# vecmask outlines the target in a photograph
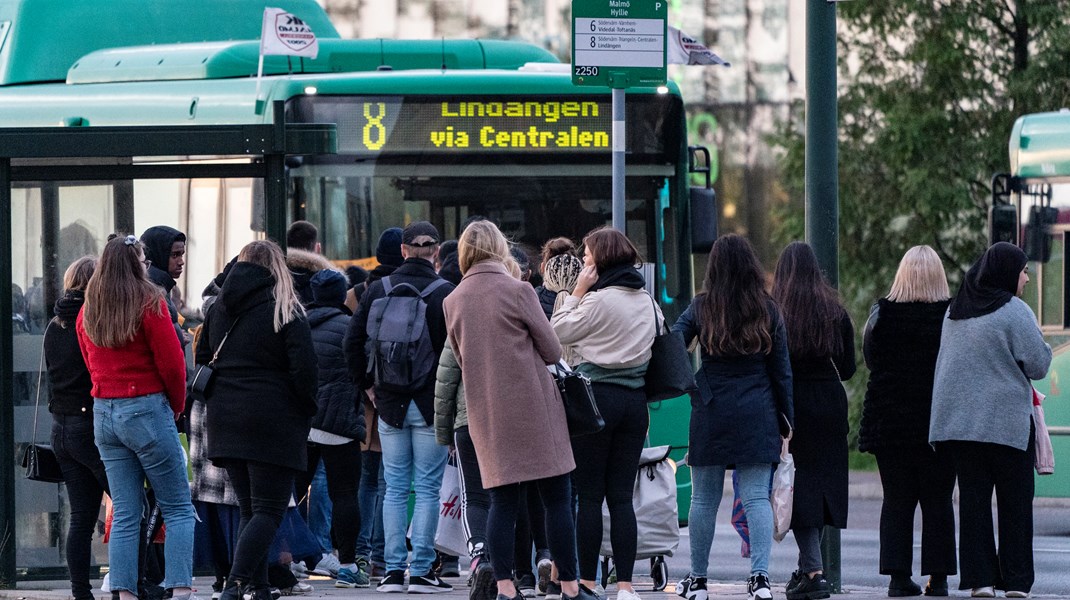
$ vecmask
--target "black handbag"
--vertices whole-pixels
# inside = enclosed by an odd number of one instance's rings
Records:
[[[565,410],[567,424],[570,436],[575,437],[600,432],[605,426],[605,422],[601,415],[596,402],[589,377],[573,371],[565,363],[560,362],[548,367],[554,378],[560,391]]]
[[[199,364],[195,366],[194,372],[187,384],[187,390],[190,396],[197,401],[206,402],[209,387],[213,379],[215,369],[214,364],[230,332],[231,332],[239,319],[236,319],[224,336],[208,364]]]
[[[697,390],[691,359],[683,340],[678,334],[667,330],[662,334],[662,324],[658,318],[658,312],[655,307],[656,334],[651,348],[652,354],[646,373],[644,389],[649,403],[675,398]]]
[[[51,483],[64,483],[62,471],[51,445],[36,443],[36,436],[41,389],[42,379],[44,368],[44,350],[42,346],[41,358],[35,406],[34,419],[31,442],[25,449],[22,458],[21,464],[24,470],[24,477],[30,480]],[[51,320],[45,330],[47,334],[47,327],[51,325]]]

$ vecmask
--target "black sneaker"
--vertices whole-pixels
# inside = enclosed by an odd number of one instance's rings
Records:
[[[536,581],[533,573],[526,573],[521,575],[518,579],[516,587],[520,595],[525,598],[534,598],[536,595]]]
[[[451,592],[453,587],[443,581],[436,575],[431,572],[424,576],[410,576],[409,580],[408,593],[413,594],[426,594]]]
[[[772,595],[771,590],[767,576],[760,573],[751,576],[748,580],[748,600],[772,600]]]
[[[576,596],[570,596],[562,592],[561,596],[561,600],[599,600],[599,596],[592,591],[583,584],[579,584],[579,589]]]
[[[552,568],[552,562],[549,557],[541,557],[537,562],[538,579],[536,589],[537,596],[546,596],[550,580]]]
[[[496,581],[494,575],[493,569],[488,560],[484,557],[479,560],[474,570],[470,587],[469,600],[495,600],[497,593]]]
[[[818,600],[830,598],[831,594],[830,587],[823,573],[815,574],[812,578],[801,573],[797,572],[792,576],[796,583],[793,587],[790,583],[785,592],[787,600]]]
[[[703,577],[694,577],[690,574],[684,579],[677,583],[676,590],[677,595],[688,600],[708,600],[707,578]]]
[[[393,570],[387,572],[376,587],[376,592],[391,593],[403,593],[406,591],[405,584],[405,578],[404,571],[398,570]]]
[[[894,575],[891,578],[888,589],[888,597],[907,597],[918,596],[922,594],[922,590],[920,586],[912,580],[910,576]]]
[[[552,581],[548,582],[545,596],[547,600],[561,600],[562,596],[562,592],[560,584],[557,582]]]

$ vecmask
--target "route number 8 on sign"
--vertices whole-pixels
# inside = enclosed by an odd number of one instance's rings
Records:
[[[655,87],[666,83],[667,0],[572,0],[573,24],[573,44],[572,59],[574,84],[606,86],[621,89],[634,86]]]

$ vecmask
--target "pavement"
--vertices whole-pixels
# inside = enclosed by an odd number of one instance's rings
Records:
[[[67,600],[71,599],[69,581],[19,581],[15,590],[0,589],[0,600]],[[682,549],[677,555],[667,559],[671,580],[665,591],[654,591],[652,581],[641,563],[637,565],[634,584],[642,600],[675,600],[675,580],[688,569],[686,554]],[[292,600],[330,598],[336,600],[359,598],[373,598],[391,600],[392,596],[378,594],[374,589],[341,589],[333,587],[333,579],[314,576],[308,580],[316,589],[307,595],[292,597]],[[852,471],[848,490],[852,499],[879,501],[883,495],[878,472]],[[741,581],[710,581],[709,592],[711,600],[723,598],[744,600],[748,597],[745,583]],[[846,583],[843,593],[834,595],[835,600],[870,600],[887,597],[887,587],[868,587]],[[1064,508],[1070,508],[1070,498],[1037,499],[1034,507],[1050,507],[1042,511],[1055,515],[1050,519],[1065,522]],[[460,578],[446,578],[454,587],[454,591],[435,595],[443,600],[468,600],[468,589],[465,583],[468,572],[463,572]],[[212,578],[203,577],[194,580],[200,600],[210,600]],[[1070,585],[1064,590],[1057,586],[1047,586],[1053,593],[1034,594],[1033,598],[1062,598],[1070,600]],[[773,587],[774,600],[784,600],[784,581],[777,581],[774,576]],[[875,551],[876,531],[863,543],[867,549]],[[110,594],[99,591],[99,581],[95,581],[97,600],[111,600]],[[732,540],[733,536],[721,536],[729,546],[734,545],[738,558],[738,539]],[[968,598],[970,593],[953,589],[950,597]],[[608,600],[615,600],[615,589],[610,585]],[[923,585],[925,580],[915,575],[915,581]],[[879,502],[868,502],[875,507],[879,507]],[[878,581],[884,578],[870,578],[869,581]],[[866,521],[876,520],[873,514]],[[848,539],[844,548],[850,548]],[[875,522],[867,527],[875,528]],[[401,600],[401,595],[392,597]],[[728,484],[726,494],[731,489]]]

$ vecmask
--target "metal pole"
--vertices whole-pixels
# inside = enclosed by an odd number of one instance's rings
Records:
[[[13,329],[11,316],[13,307],[10,292],[4,291],[0,296],[0,589],[14,589],[16,576],[15,515],[14,403],[13,392]],[[0,158],[0,280],[6,287],[12,283],[12,257],[13,253],[11,227],[11,162],[9,158]]]
[[[831,285],[838,286],[838,121],[837,98],[836,4],[827,0],[808,0],[806,15],[806,134],[805,157],[805,220],[806,238],[813,248],[822,269]],[[835,593],[842,593],[840,529],[825,526],[822,535],[823,568],[831,589]]]
[[[286,250],[287,208],[285,169],[285,106],[283,101],[273,101],[273,143],[269,153],[264,155],[265,171],[264,193],[265,197],[265,227],[268,238],[277,242],[284,251]]]
[[[838,156],[836,42],[836,4],[825,0],[808,0],[806,16],[806,134],[805,157],[805,219],[806,239],[814,249],[822,269],[833,286],[838,286]]]
[[[621,88],[612,88],[612,113],[613,117],[612,128],[612,227],[626,234],[625,195],[625,159],[626,137],[625,114],[625,90]]]

